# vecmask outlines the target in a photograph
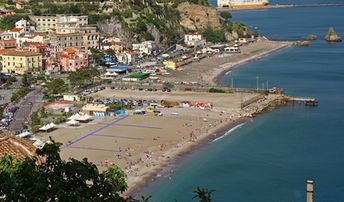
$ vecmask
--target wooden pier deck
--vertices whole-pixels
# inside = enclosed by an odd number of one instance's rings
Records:
[[[268,9],[285,8],[297,8],[314,7],[344,7],[344,3],[342,4],[309,4],[297,5],[293,4],[279,5],[270,5],[258,7],[252,7],[234,8],[217,8],[217,10],[221,12],[222,11],[228,11],[245,10],[253,10]]]

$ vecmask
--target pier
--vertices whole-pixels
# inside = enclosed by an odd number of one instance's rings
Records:
[[[295,102],[304,103],[305,106],[318,106],[318,100],[314,98],[300,98],[290,97],[286,97],[286,101],[289,102]]]
[[[344,4],[308,4],[302,5],[289,4],[285,5],[270,5],[258,7],[252,7],[234,8],[217,8],[217,10],[221,12],[222,11],[228,11],[245,10],[255,10],[268,9],[285,8],[299,8],[316,7],[344,7]]]

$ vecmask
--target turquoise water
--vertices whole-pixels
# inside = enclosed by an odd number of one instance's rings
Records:
[[[193,191],[198,186],[215,189],[214,198],[216,202],[226,202],[230,201],[241,202],[305,202],[305,188],[307,179],[315,179],[315,198],[317,202],[330,202],[344,201],[344,145],[344,43],[338,44],[329,44],[319,38],[309,47],[294,47],[286,49],[257,61],[242,66],[220,79],[223,84],[230,84],[233,77],[235,85],[251,87],[256,87],[256,77],[259,76],[260,87],[268,81],[270,87],[275,86],[283,87],[288,95],[315,97],[320,101],[318,108],[307,108],[301,105],[286,106],[267,114],[261,116],[216,142],[210,143],[178,160],[169,169],[177,170],[172,173],[162,173],[162,177],[147,186],[142,192],[146,195],[153,195],[153,202],[168,201],[192,201]],[[257,27],[263,34],[270,37],[274,36],[280,40],[294,40],[312,34],[323,36],[329,26],[334,26],[339,34],[344,35],[344,15],[343,8],[297,8],[242,12],[234,13],[234,20],[241,21],[253,27]]]

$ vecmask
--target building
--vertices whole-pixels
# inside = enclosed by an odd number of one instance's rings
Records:
[[[24,3],[20,2],[16,2],[15,4],[15,8],[19,10],[24,9],[24,5],[25,7]]]
[[[134,52],[130,51],[126,51],[116,54],[117,59],[119,63],[128,65],[131,64],[136,61],[136,54]]]
[[[7,40],[0,40],[0,49],[11,49],[16,48],[16,40],[14,39],[9,39]]]
[[[36,24],[36,29],[37,31],[46,32],[50,29],[62,29],[63,27],[78,26],[84,26],[88,25],[88,16],[84,15],[70,15],[61,14],[57,15],[50,15],[32,16],[30,17],[32,21]]]
[[[201,46],[205,45],[206,41],[203,38],[202,34],[198,33],[188,33],[190,34],[185,34],[184,37],[184,42],[186,45],[186,46],[190,47],[194,47]]]
[[[26,51],[32,51],[30,52],[40,53],[42,56],[42,70],[46,70],[47,68],[48,62],[50,59],[50,52],[47,44],[36,42],[24,42],[23,46],[21,48]]]
[[[52,30],[52,31],[49,32],[50,44],[52,48],[55,52],[62,52],[65,48],[69,47],[73,47],[82,48],[84,44],[84,36],[80,33],[75,33],[61,34],[56,32]]]
[[[97,105],[92,104],[88,104],[82,107],[82,111],[86,114],[87,114],[91,116],[100,116],[98,117],[106,116],[108,112],[109,108],[109,107],[103,104],[95,104]]]
[[[78,30],[83,36],[83,46],[88,49],[91,48],[101,49],[100,48],[100,35],[97,29],[97,27],[89,26],[82,26],[78,28]]]
[[[49,43],[49,39],[48,35],[41,33],[24,33],[20,35],[19,35],[16,40],[16,46],[18,47],[22,47],[24,43],[28,42],[31,43],[31,42],[34,43],[48,44]]]
[[[35,155],[36,147],[31,144],[23,139],[18,137],[14,137],[13,135],[5,134],[0,131],[0,158],[7,156],[11,156],[16,159],[18,160],[22,160],[26,158],[27,157],[32,157]]]
[[[133,51],[137,52],[140,56],[149,55],[150,55],[154,53],[158,50],[158,47],[154,41],[144,41],[144,42],[136,44],[132,44],[133,48]]]
[[[25,30],[22,28],[14,28],[8,31],[8,32],[12,37],[13,39],[17,39],[18,38],[20,34],[24,33]]]
[[[39,53],[37,53],[29,51],[21,51],[16,50],[12,51],[8,51],[2,54],[2,70],[0,70],[4,73],[13,73],[22,75],[26,73],[27,72],[36,72],[41,70],[42,66],[42,55]]]
[[[32,21],[26,20],[22,18],[22,19],[18,21],[15,23],[15,27],[18,28],[24,29],[24,32],[28,32],[33,29],[31,22]]]
[[[62,71],[66,72],[75,71],[79,69],[85,68],[88,67],[88,54],[82,51],[81,49],[77,48],[65,48],[65,49],[61,54],[60,58]]]
[[[63,95],[63,100],[68,101],[75,101],[80,102],[81,99],[79,95],[78,95],[67,94]]]
[[[5,32],[0,33],[0,40],[9,40],[13,39],[12,34],[8,33],[8,31],[3,31]]]

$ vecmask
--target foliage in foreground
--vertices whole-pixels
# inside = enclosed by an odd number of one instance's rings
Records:
[[[71,159],[67,161],[61,159],[59,145],[52,140],[50,144],[46,144],[42,149],[36,149],[36,156],[32,158],[27,157],[23,160],[17,160],[10,156],[5,157],[0,159],[0,192],[1,200],[14,202],[25,201],[94,201],[136,202],[149,202],[151,197],[142,197],[138,200],[131,197],[125,197],[121,194],[128,188],[126,181],[126,175],[118,166],[114,165],[110,166],[106,171],[101,172],[97,169],[96,165],[89,161],[85,158],[80,161],[75,159]],[[213,190],[197,187],[193,199],[197,199],[201,202],[212,202],[212,196]]]
[[[18,161],[11,157],[6,157],[0,160],[0,196],[4,196],[6,201],[119,201],[134,201],[131,199],[127,199],[119,195],[127,189],[127,185],[125,181],[125,174],[118,166],[112,166],[107,170],[101,173],[98,170],[96,166],[85,158],[81,161],[73,159],[66,161],[62,160],[59,154],[59,146],[53,142],[52,144],[47,144],[41,149],[37,149],[37,157],[32,158],[27,158],[22,161]]]

